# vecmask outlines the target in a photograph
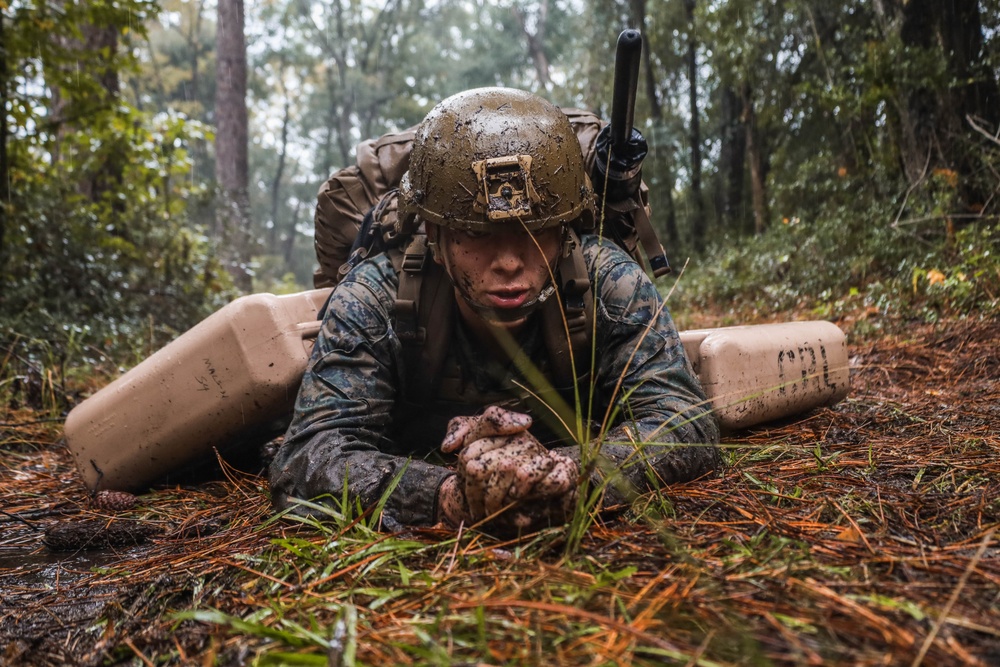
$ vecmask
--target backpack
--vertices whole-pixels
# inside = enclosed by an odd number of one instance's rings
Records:
[[[447,336],[438,335],[451,326],[451,283],[428,257],[425,235],[419,229],[399,230],[395,190],[407,169],[416,126],[357,144],[355,164],[335,171],[319,190],[315,218],[315,248],[319,266],[314,275],[315,288],[336,286],[351,268],[366,257],[379,252],[387,252],[399,277],[394,327],[404,346],[406,367],[425,370],[407,375],[416,379],[407,393],[415,402],[436,394],[438,377],[447,349]],[[589,347],[593,319],[590,283],[578,238],[575,251],[560,261],[562,304],[551,298],[542,308],[543,330],[556,385],[566,387],[577,380],[570,357],[581,359]],[[664,251],[649,221],[648,188],[642,183],[637,201],[633,199],[604,206],[604,223],[598,229],[574,229],[574,233],[599,233],[611,239],[642,265],[644,253],[656,277],[670,271]],[[604,124],[594,113],[568,107],[564,110],[581,144],[587,173],[593,173],[598,135]]]

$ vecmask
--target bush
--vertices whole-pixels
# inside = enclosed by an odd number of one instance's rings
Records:
[[[959,316],[979,311],[996,312],[1000,293],[1000,260],[995,249],[1000,236],[995,219],[983,217],[958,228],[945,212],[948,195],[935,180],[906,203],[911,220],[900,222],[897,202],[880,200],[875,187],[858,183],[829,184],[813,193],[816,204],[803,210],[803,215],[789,216],[758,237],[725,237],[709,252],[708,257],[681,280],[670,306],[676,311],[699,309],[725,314],[735,319],[758,318],[790,310],[808,310],[815,316],[834,320],[863,309],[906,320],[933,320],[944,315]]]
[[[189,163],[184,145],[202,129],[179,116],[150,117],[122,108],[104,132],[68,133],[60,140],[59,153],[78,157],[48,165],[36,146],[12,144],[12,199],[8,202],[4,261],[0,269],[4,298],[0,302],[0,342],[7,352],[8,362],[1,370],[5,378],[45,376],[45,370],[75,365],[130,365],[195,324],[235,296],[230,279],[214,258],[214,249],[203,231],[190,222],[189,213],[208,193],[188,180]],[[114,165],[110,184],[99,179],[108,164]]]

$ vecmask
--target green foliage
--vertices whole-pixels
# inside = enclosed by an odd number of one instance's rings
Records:
[[[6,328],[51,340],[56,331],[72,327],[91,333],[92,341],[102,345],[124,343],[146,335],[152,325],[160,343],[191,326],[231,296],[230,284],[211,256],[210,242],[203,234],[186,225],[186,209],[206,192],[186,180],[188,165],[184,144],[191,136],[204,130],[177,117],[150,118],[123,108],[101,133],[92,129],[67,134],[60,143],[62,151],[79,159],[61,161],[46,169],[17,169],[11,176],[17,185],[16,196],[8,207],[7,261],[2,268],[5,297],[1,313]],[[113,156],[122,169],[119,182],[94,200],[79,191],[78,184],[90,171]],[[18,152],[16,165],[32,164],[32,154]]]
[[[684,308],[741,311],[778,312],[805,305],[802,301],[848,290],[862,286],[876,266],[890,266],[904,257],[906,252],[894,241],[906,238],[883,226],[869,224],[869,220],[878,218],[878,207],[867,215],[852,210],[830,211],[825,218],[802,218],[794,214],[783,218],[783,224],[774,226],[762,235],[738,240],[729,236],[723,239],[705,261],[690,269],[679,283],[672,310]]]
[[[935,321],[940,317],[952,314],[963,314],[977,311],[996,312],[1000,307],[1000,246],[1000,229],[995,225],[981,223],[964,228],[955,233],[954,239],[938,252],[927,252],[923,257],[912,263],[911,276],[912,291],[906,296],[913,315],[928,321]]]
[[[980,311],[995,312],[1000,305],[1000,263],[996,250],[1000,233],[994,220],[984,219],[954,231],[955,224],[946,217],[920,218],[920,224],[903,224],[895,220],[897,213],[892,202],[879,202],[873,187],[845,178],[842,186],[830,178],[819,205],[812,207],[808,218],[792,214],[760,236],[741,240],[737,245],[731,238],[722,241],[710,258],[687,273],[677,286],[678,297],[672,301],[672,310],[707,309],[728,312],[735,316],[807,309],[820,318],[833,319],[865,310],[899,318],[928,320]]]
[[[6,261],[0,269],[5,294],[0,306],[0,342],[9,360],[0,371],[3,404],[13,407],[32,406],[60,413],[78,394],[115,375],[120,365],[130,367],[231,299],[233,292],[228,276],[213,259],[211,245],[204,233],[186,224],[186,210],[201,194],[186,179],[186,160],[182,146],[189,133],[201,131],[178,118],[163,117],[154,123],[140,114],[125,110],[108,133],[97,138],[79,133],[67,136],[62,145],[86,158],[77,163],[61,162],[48,170],[14,171],[17,188],[8,207]],[[120,191],[107,191],[96,202],[81,194],[75,184],[90,161],[78,144],[119,153],[124,167]]]
[[[113,370],[120,363],[132,363],[189,327],[230,298],[232,290],[228,277],[218,269],[210,240],[189,216],[210,193],[202,183],[192,180],[191,144],[212,138],[206,126],[175,113],[145,114],[122,102],[117,80],[136,66],[130,40],[141,35],[145,19],[157,10],[155,3],[135,0],[123,3],[90,2],[62,6],[23,4],[4,8],[6,76],[1,82],[7,105],[4,180],[10,189],[3,206],[0,276],[0,338],[10,362],[3,367],[5,386],[13,389],[7,403],[40,405],[36,396],[45,385],[64,384],[72,366],[101,364]]]
[[[817,316],[833,318],[860,310],[907,318],[933,319],[941,314],[996,309],[997,278],[989,247],[995,240],[996,221],[984,204],[969,205],[970,193],[992,191],[1000,162],[996,149],[967,130],[949,135],[947,151],[922,154],[915,165],[913,125],[919,104],[945,104],[949,87],[948,61],[938,49],[905,44],[897,27],[863,3],[850,1],[820,8],[804,3],[788,3],[779,17],[769,2],[745,12],[739,2],[712,9],[706,16],[712,27],[713,63],[725,80],[752,85],[758,136],[765,144],[767,205],[772,214],[761,237],[748,237],[730,229],[719,234],[713,251],[681,280],[673,309],[727,309],[734,319],[808,307]],[[758,34],[754,40],[746,39],[748,29]]]

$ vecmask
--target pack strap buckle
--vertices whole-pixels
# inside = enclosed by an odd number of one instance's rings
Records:
[[[415,235],[404,251],[401,270],[411,274],[416,273],[421,273],[425,268],[427,260],[427,242],[426,235]]]

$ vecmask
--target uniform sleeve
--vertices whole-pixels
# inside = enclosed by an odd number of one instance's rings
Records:
[[[392,530],[399,524],[413,525],[434,523],[438,487],[450,472],[445,468],[391,452],[394,446],[387,438],[399,381],[401,345],[389,326],[392,296],[380,286],[388,276],[379,273],[369,264],[362,264],[335,289],[297,398],[294,414],[285,439],[269,470],[272,499],[278,509],[289,507],[293,498],[314,499],[327,494],[340,499],[346,486],[350,499],[359,499],[365,509],[377,503],[395,480],[397,485],[383,508],[383,522]]]
[[[599,444],[601,468],[595,474],[598,481],[613,473],[619,479],[608,485],[604,504],[617,504],[634,492],[697,478],[719,467],[721,458],[715,445],[719,442],[719,429],[700,383],[691,366],[669,313],[655,287],[638,265],[617,250],[603,247],[597,263],[598,297],[595,301],[597,349],[602,351],[597,360],[597,393],[610,408],[608,413],[594,414],[594,421],[612,425]],[[583,456],[578,446],[564,451],[578,460]]]

